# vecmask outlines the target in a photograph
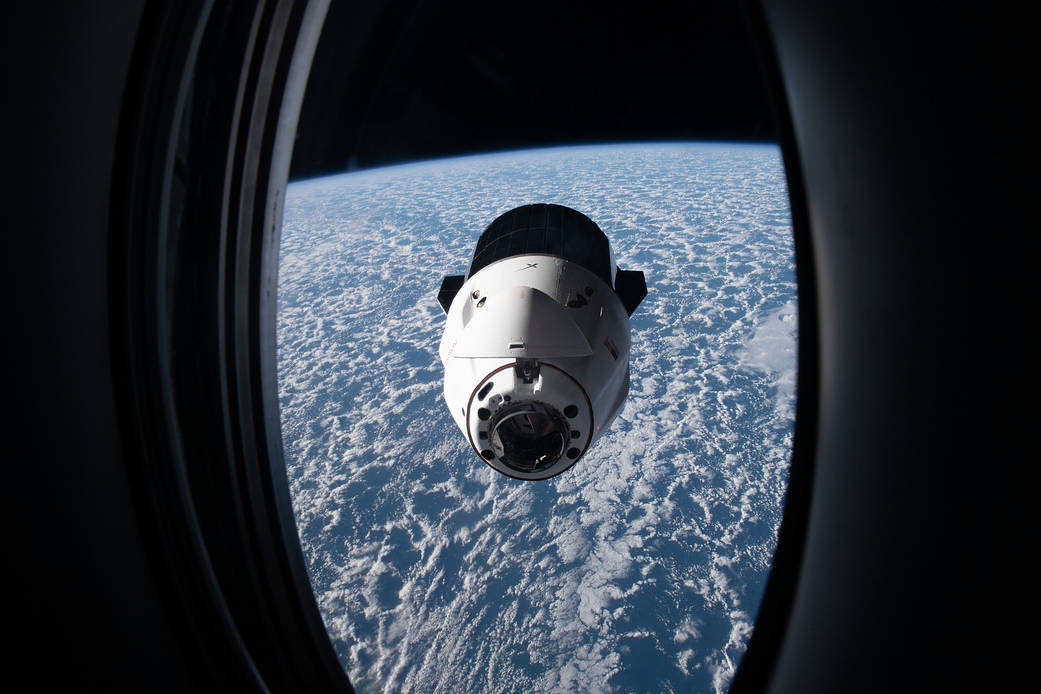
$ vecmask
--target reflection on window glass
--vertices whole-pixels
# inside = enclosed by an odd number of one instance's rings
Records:
[[[299,533],[318,605],[341,661],[358,691],[530,692],[535,691],[725,691],[747,643],[770,567],[785,492],[793,429],[796,343],[796,286],[786,183],[778,147],[754,145],[657,144],[536,150],[413,164],[292,184],[287,192],[279,274],[278,365],[284,448]],[[478,235],[503,211],[533,202],[559,203],[585,213],[607,233],[619,265],[645,271],[649,294],[632,318],[631,389],[624,409],[605,436],[570,471],[543,483],[514,481],[481,464],[460,434],[442,398],[443,369],[437,353],[445,318],[436,296],[444,275],[465,273]]]

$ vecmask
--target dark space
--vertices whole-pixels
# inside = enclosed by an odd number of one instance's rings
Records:
[[[403,161],[482,151],[596,142],[682,139],[771,141],[776,139],[764,90],[756,50],[737,2],[693,3],[652,13],[633,13],[600,6],[537,1],[509,11],[482,3],[441,3],[412,0],[392,0],[360,12],[344,3],[332,3],[311,72],[298,128],[291,179]]]

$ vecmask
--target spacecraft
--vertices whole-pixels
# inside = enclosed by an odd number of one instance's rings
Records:
[[[591,219],[576,210],[556,204],[532,204],[513,209],[496,218],[479,237],[468,274],[444,277],[437,299],[448,316],[438,353],[445,369],[444,394],[450,413],[477,455],[488,465],[511,478],[539,481],[560,474],[574,465],[602,435],[622,409],[629,389],[630,317],[647,293],[643,272],[618,269],[606,235]]]

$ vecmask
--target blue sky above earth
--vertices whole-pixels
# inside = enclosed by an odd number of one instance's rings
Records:
[[[771,562],[787,479],[794,412],[797,303],[790,215],[780,151],[775,146],[656,143],[511,152],[398,166],[292,184],[287,191],[279,275],[278,360],[284,449],[298,529],[320,611],[341,660],[358,692],[724,691],[747,643]],[[497,474],[476,458],[446,411],[437,348],[445,320],[435,297],[443,275],[465,273],[478,235],[499,213],[532,202],[561,203],[588,215],[607,233],[620,267],[645,271],[649,294],[632,318],[631,392],[625,408],[605,436],[568,472],[547,482],[520,482]]]

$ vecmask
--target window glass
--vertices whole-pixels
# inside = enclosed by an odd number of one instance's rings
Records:
[[[283,441],[297,525],[317,601],[341,661],[358,691],[548,692],[553,691],[724,691],[750,637],[774,551],[786,485],[794,419],[797,305],[791,223],[780,149],[771,145],[677,143],[535,150],[417,163],[291,184],[287,191],[279,273],[278,358]],[[444,403],[438,345],[446,320],[436,297],[443,276],[467,272],[477,238],[493,219],[509,209],[533,202],[561,203],[588,216],[606,233],[619,266],[645,272],[649,293],[631,318],[631,389],[622,412],[607,433],[570,471],[543,483],[512,480],[482,464],[461,435]]]

